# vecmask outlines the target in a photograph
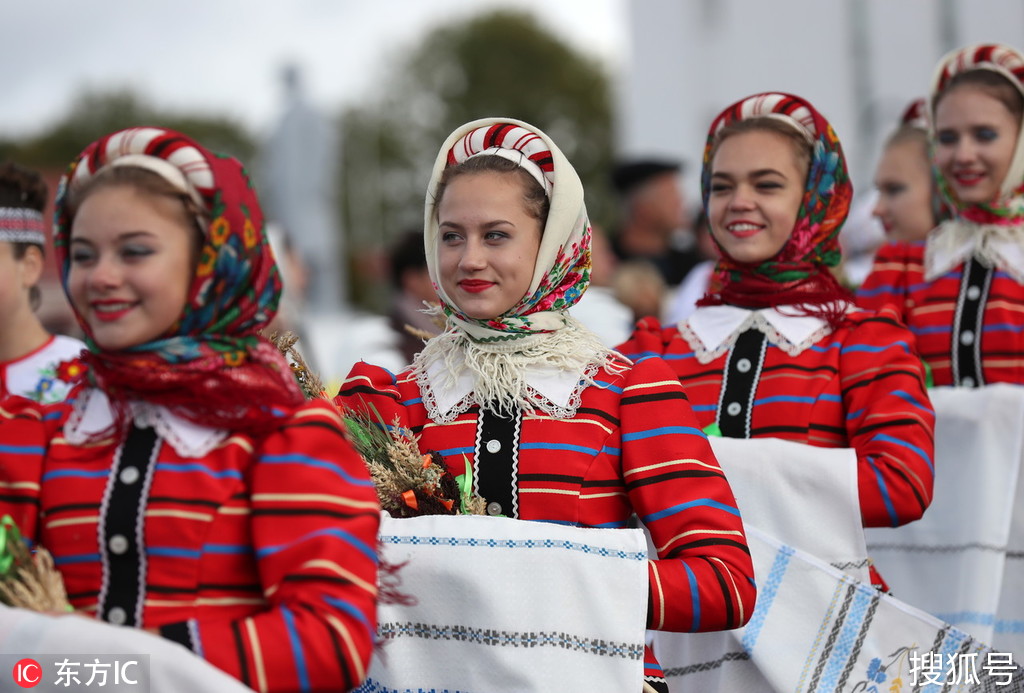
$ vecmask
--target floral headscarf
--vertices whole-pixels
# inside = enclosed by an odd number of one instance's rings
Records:
[[[941,60],[932,79],[929,104],[933,125],[936,106],[948,83],[958,74],[975,70],[990,70],[1004,77],[1024,95],[1024,56],[1012,48],[997,44],[981,44],[966,47],[950,53]],[[962,217],[979,224],[1018,225],[1024,224],[1024,123],[1022,123],[1018,136],[1014,155],[1005,180],[1001,184],[999,199],[989,203],[968,205],[960,202],[946,180],[938,173],[940,189]]]
[[[576,172],[559,148],[540,130],[524,122],[506,118],[491,118],[470,122],[456,129],[443,144],[434,165],[426,196],[424,244],[429,273],[449,329],[429,341],[412,364],[433,419],[450,418],[474,403],[504,411],[538,406],[553,415],[573,415],[566,407],[550,407],[528,385],[528,371],[535,367],[554,369],[586,382],[615,353],[603,346],[598,338],[569,316],[567,310],[579,300],[590,281],[592,231],[585,210],[583,186]],[[515,161],[544,187],[551,203],[530,285],[523,299],[503,314],[487,321],[467,316],[444,290],[439,273],[439,232],[434,198],[444,169],[478,155],[494,155]],[[473,378],[473,397],[451,411],[439,412],[432,406],[433,375],[443,371],[449,385],[465,375]]]
[[[718,133],[723,127],[738,121],[760,118],[778,119],[794,128],[812,143],[812,155],[805,190],[795,225],[788,240],[776,255],[764,262],[753,264],[736,261],[723,252],[716,267],[713,288],[701,301],[701,306],[727,303],[749,307],[765,307],[791,304],[805,306],[808,313],[817,315],[822,312],[815,305],[835,306],[843,300],[850,300],[849,293],[839,285],[829,269],[838,265],[841,258],[838,236],[849,210],[852,188],[840,142],[829,122],[808,102],[791,94],[771,92],[750,96],[726,108],[713,122],[710,128],[704,153],[702,173],[702,200],[707,213],[711,190],[712,154]],[[827,307],[821,316],[832,322],[839,319],[841,313]]]
[[[951,187],[934,165],[940,192],[953,208],[955,216],[941,223],[927,238],[925,253],[925,279],[932,280],[973,256],[986,265],[1002,267],[1019,281],[1024,283],[1024,271],[1019,262],[1020,247],[1024,245],[1024,122],[1022,122],[1006,178],[1002,181],[998,198],[988,203],[968,204],[959,201]],[[1024,95],[1024,56],[1012,48],[996,44],[978,44],[954,51],[941,60],[932,79],[929,103],[933,129],[937,103],[955,75],[976,70],[989,70],[1001,75]]]
[[[113,133],[89,145],[70,165],[60,184],[55,205],[55,249],[64,289],[68,293],[72,220],[68,206],[73,192],[106,166],[133,166],[153,171],[195,200],[210,218],[183,314],[167,333],[156,340],[120,351],[106,351],[97,345],[85,320],[76,312],[77,319],[86,336],[89,380],[103,389],[118,410],[118,422],[123,425],[126,401],[136,398],[168,406],[174,413],[207,427],[254,430],[304,400],[286,361],[272,344],[256,335],[275,315],[282,287],[264,227],[262,212],[249,177],[237,159],[213,154],[182,134],[160,128],[134,128]]]

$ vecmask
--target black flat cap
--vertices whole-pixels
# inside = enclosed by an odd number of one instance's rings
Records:
[[[681,162],[668,160],[650,159],[626,161],[616,164],[612,170],[611,179],[614,188],[620,195],[625,195],[655,176],[670,172],[679,174],[683,167]]]

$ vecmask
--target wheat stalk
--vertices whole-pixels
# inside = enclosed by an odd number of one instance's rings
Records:
[[[0,522],[0,536],[3,540],[0,546],[0,565],[5,571],[0,576],[0,602],[13,607],[23,608],[39,612],[64,612],[73,610],[68,601],[61,574],[56,568],[52,556],[45,548],[37,547],[34,553],[30,552],[11,516],[4,516]]]

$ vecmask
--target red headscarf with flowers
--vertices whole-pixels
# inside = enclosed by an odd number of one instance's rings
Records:
[[[255,192],[243,166],[234,158],[212,154],[190,138],[176,132],[158,128],[134,128],[113,133],[89,145],[70,165],[60,184],[55,205],[55,251],[66,293],[70,264],[68,251],[73,221],[68,207],[70,194],[107,165],[135,166],[155,172],[197,202],[212,221],[206,226],[198,263],[181,316],[168,332],[153,341],[118,351],[105,350],[94,342],[88,323],[76,312],[90,350],[84,356],[90,383],[104,390],[117,410],[119,425],[124,425],[128,400],[143,400],[166,406],[177,415],[204,426],[255,431],[303,402],[303,396],[287,363],[275,347],[257,334],[274,316],[281,293],[280,277],[264,230],[263,216]]]
[[[838,265],[841,258],[838,236],[849,210],[852,189],[840,141],[828,121],[808,101],[786,93],[771,92],[753,95],[731,105],[715,118],[710,128],[704,153],[702,173],[702,199],[707,213],[711,188],[712,156],[719,132],[729,124],[750,119],[773,118],[789,124],[812,144],[812,155],[805,190],[795,225],[788,240],[776,255],[762,263],[741,263],[723,253],[716,267],[711,289],[698,305],[728,304],[754,308],[794,305],[801,313],[823,318],[835,328],[845,313],[845,301],[852,301],[852,294],[838,283],[830,269]]]

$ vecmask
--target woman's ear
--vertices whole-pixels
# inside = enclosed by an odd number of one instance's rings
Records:
[[[22,269],[21,279],[23,288],[27,289],[37,284],[42,276],[44,265],[44,259],[42,250],[37,245],[28,245],[23,256],[17,261]]]

